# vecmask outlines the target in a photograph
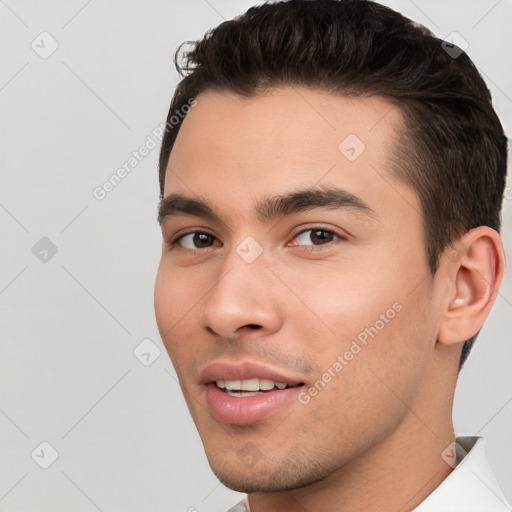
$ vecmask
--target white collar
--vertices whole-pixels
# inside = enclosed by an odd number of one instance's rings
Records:
[[[458,462],[455,468],[448,476],[421,504],[414,508],[412,512],[508,512],[512,510],[498,484],[486,455],[484,438],[467,436],[456,438],[458,456],[461,452],[466,455]]]

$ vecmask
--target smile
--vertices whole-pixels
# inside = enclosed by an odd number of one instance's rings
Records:
[[[248,425],[257,423],[269,418],[284,408],[292,404],[304,383],[296,378],[286,376],[277,371],[258,365],[248,363],[242,364],[227,364],[217,363],[207,367],[202,374],[202,382],[206,388],[206,400],[209,412],[217,420],[224,423],[242,425]]]
[[[215,382],[218,388],[222,390],[230,396],[240,397],[253,396],[276,389],[282,390],[288,387],[292,387],[283,382],[278,382],[268,379],[253,378],[240,381],[232,381],[216,380]]]

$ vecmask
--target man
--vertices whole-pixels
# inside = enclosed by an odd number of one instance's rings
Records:
[[[185,398],[214,472],[227,487],[249,494],[234,510],[257,512],[290,511],[501,511],[510,509],[486,461],[483,438],[455,437],[451,416],[456,378],[495,300],[504,274],[504,257],[499,232],[506,168],[506,139],[484,83],[467,55],[447,46],[422,27],[381,5],[361,0],[294,0],[251,8],[245,15],[220,25],[194,46],[179,69],[185,72],[172,101],[160,157],[160,215],[164,244],[155,287],[155,310],[160,333],[178,375]]]

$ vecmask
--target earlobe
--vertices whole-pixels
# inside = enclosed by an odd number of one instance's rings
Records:
[[[475,335],[481,328],[489,313],[497,296],[504,274],[504,255],[500,237],[496,231],[488,227],[482,226],[471,230],[462,237],[458,243],[459,251],[457,259],[453,258],[453,250],[448,250],[442,255],[440,265],[444,266],[443,278],[450,281],[444,290],[450,290],[445,297],[438,337],[439,342],[445,344],[455,344],[463,342]]]

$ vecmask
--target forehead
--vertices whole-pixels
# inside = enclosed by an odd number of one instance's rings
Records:
[[[390,157],[393,153],[397,135],[395,129],[402,125],[402,115],[398,108],[381,97],[346,97],[315,89],[278,87],[248,98],[229,92],[208,91],[197,96],[197,105],[190,110],[182,124],[169,159],[166,176],[164,196],[177,192],[222,200],[235,199],[241,208],[254,202],[254,197],[285,193],[292,189],[328,183],[345,189],[363,198],[387,202],[402,201],[395,187],[407,187],[396,179],[390,171]],[[411,189],[402,193],[415,195]],[[417,204],[415,197],[409,199]]]

